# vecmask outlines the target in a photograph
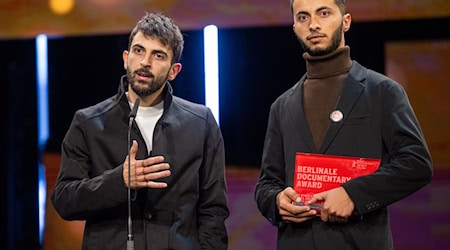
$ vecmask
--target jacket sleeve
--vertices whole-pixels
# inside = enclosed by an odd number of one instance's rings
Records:
[[[225,172],[225,156],[223,138],[220,130],[214,117],[208,108],[206,126],[206,132],[203,163],[200,172],[200,191],[198,209],[198,226],[200,244],[202,249],[228,249],[228,236],[225,224],[225,220],[229,215],[229,211],[227,203]]]
[[[275,111],[276,110],[274,105],[272,105],[269,115],[268,125],[266,133],[263,151],[262,161],[259,179],[255,187],[255,191],[254,195],[258,208],[263,216],[274,225],[277,226],[282,222],[278,210],[276,203],[276,195],[288,186],[285,182],[284,157],[282,139],[281,133],[279,125],[279,120]]]
[[[70,220],[85,220],[99,212],[105,209],[114,207],[127,201],[127,190],[122,177],[122,167],[112,166],[101,174],[96,176],[92,176],[94,171],[92,164],[93,151],[88,146],[86,138],[93,135],[85,133],[86,129],[83,125],[85,121],[83,113],[78,111],[75,115],[68,131],[63,141],[62,145],[60,170],[56,182],[55,186],[51,194],[51,201],[54,207],[63,219]],[[103,152],[97,152],[99,155]]]
[[[351,180],[343,185],[349,195],[355,203],[355,207],[358,213],[363,214],[373,211],[377,209],[391,204],[413,193],[431,181],[432,175],[432,160],[420,127],[413,110],[409,102],[407,95],[402,86],[390,80],[386,80],[383,84],[384,88],[382,92],[381,105],[382,119],[381,123],[382,145],[383,149],[382,156],[382,161],[378,171],[373,174]]]

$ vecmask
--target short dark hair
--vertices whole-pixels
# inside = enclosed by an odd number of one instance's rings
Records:
[[[345,0],[334,0],[335,4],[339,7],[340,11],[343,15],[346,14],[346,9]],[[294,14],[293,11],[293,4],[295,0],[290,0],[290,5],[291,13]]]
[[[173,54],[172,63],[179,62],[183,51],[184,41],[183,37],[179,28],[172,19],[160,13],[146,13],[137,23],[130,34],[129,38],[128,49],[131,49],[131,45],[133,40],[135,36],[138,32],[142,32],[146,36],[153,37],[159,39],[161,43],[165,45],[165,46],[169,45],[172,50]]]

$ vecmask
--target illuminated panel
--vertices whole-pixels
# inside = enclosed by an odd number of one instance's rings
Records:
[[[45,145],[49,136],[49,127],[48,104],[48,72],[47,49],[47,35],[40,35],[36,37],[36,51],[37,85],[37,99],[38,141],[38,145],[39,153],[43,153],[45,149]],[[38,162],[38,188],[39,210],[39,235],[42,244],[42,242],[45,224],[45,214],[46,194],[47,190],[46,186],[45,167],[41,162]]]
[[[216,26],[212,25],[209,25],[204,28],[204,54],[205,76],[205,105],[210,108],[218,124],[219,124],[219,83],[218,60],[218,30]]]
[[[386,44],[386,74],[404,86],[420,123],[428,144],[436,168],[445,168],[450,170],[450,134],[449,130],[450,126],[450,85],[448,82],[448,69],[450,69],[450,40],[442,40],[438,41],[395,42],[390,42]]]

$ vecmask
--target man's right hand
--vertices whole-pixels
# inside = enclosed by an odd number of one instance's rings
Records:
[[[130,185],[130,189],[138,189],[146,187],[149,188],[166,188],[168,183],[162,182],[155,181],[156,180],[170,176],[171,173],[169,169],[170,165],[164,162],[164,156],[158,156],[150,157],[146,159],[142,160],[137,160],[135,159],[138,148],[138,144],[134,139],[132,146],[130,150],[130,159],[131,157],[130,166],[130,184],[129,185],[128,179],[128,155],[123,164],[123,177],[126,188]]]
[[[300,196],[296,193],[292,187],[288,187],[276,195],[276,200],[279,213],[283,221],[288,222],[300,223],[308,220],[316,216],[316,211],[312,209],[308,206],[294,205],[293,202],[299,203],[301,200]]]

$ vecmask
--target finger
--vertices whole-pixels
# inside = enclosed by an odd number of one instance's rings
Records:
[[[290,204],[287,204],[286,207],[279,210],[279,214],[282,216],[299,217],[308,217],[315,216],[317,213],[317,211],[310,208],[310,206],[302,206]]]
[[[168,186],[167,183],[161,182],[149,181],[148,180],[145,184],[146,187],[151,188],[166,188]]]
[[[151,181],[156,180],[170,176],[171,174],[170,170],[163,170],[165,171],[161,171],[149,173],[143,176],[146,181]]]
[[[329,221],[331,215],[329,214],[327,210],[321,210],[320,213],[321,220],[325,222]]]
[[[164,170],[166,171],[155,172],[144,175],[141,176],[137,178],[138,183],[136,184],[140,187],[157,188],[165,188],[169,185],[168,184],[164,182],[158,182],[154,180],[157,180],[171,175],[171,172],[168,170]]]
[[[318,203],[320,201],[326,200],[325,199],[326,197],[324,192],[320,193],[314,194],[311,198],[307,203],[309,204]]]
[[[164,157],[162,156],[153,156],[155,157],[150,157],[144,160],[143,161],[144,166],[149,166],[154,165],[160,163],[162,163],[164,161]]]
[[[301,200],[299,196],[292,187],[289,187],[285,189],[285,195],[291,200],[298,202],[302,201]]]
[[[317,215],[317,211],[309,208],[308,206],[303,212],[295,213],[295,217],[315,217]]]
[[[293,207],[293,209],[287,209],[281,208],[279,212],[281,216],[295,216],[300,215],[306,212],[310,211],[310,208],[306,206],[295,206],[297,207]]]
[[[161,163],[159,164],[151,165],[143,168],[144,174],[147,174],[161,171],[168,170],[170,169],[170,165],[167,163]]]
[[[168,170],[168,166],[164,166],[168,164],[159,164],[161,165],[155,166],[156,165],[149,167],[142,167],[140,171],[139,169],[140,174],[136,176],[136,181],[139,182],[139,185],[144,186],[146,186],[145,182],[149,181],[156,180],[170,176],[171,174],[170,170]]]

